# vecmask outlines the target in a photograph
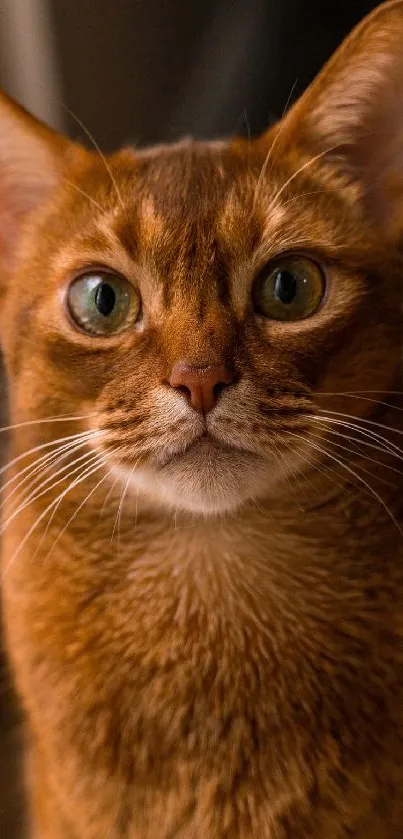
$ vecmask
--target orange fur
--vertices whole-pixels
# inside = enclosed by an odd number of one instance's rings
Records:
[[[403,525],[401,453],[402,217],[401,150],[403,146],[403,1],[392,0],[377,9],[349,37],[303,97],[275,128],[257,140],[208,143],[185,142],[146,151],[124,149],[106,160],[55,135],[2,96],[0,103],[0,185],[1,333],[8,374],[12,431],[3,516],[2,588],[8,648],[27,723],[27,773],[34,839],[375,839],[403,836]],[[72,324],[64,302],[68,284],[87,266],[105,266],[126,277],[142,297],[142,320],[113,337],[90,337]],[[293,252],[311,255],[325,267],[328,289],[323,305],[308,319],[286,323],[262,318],[252,307],[254,280],[270,259]],[[226,386],[207,417],[190,408],[182,392],[169,386],[172,367],[186,361],[199,370],[232,370]],[[88,431],[79,448],[60,450],[58,441]]]

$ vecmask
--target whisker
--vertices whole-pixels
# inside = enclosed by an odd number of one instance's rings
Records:
[[[273,447],[273,453],[275,456],[276,461],[280,468],[286,481],[290,489],[291,493],[294,493],[294,488],[291,483],[290,476],[290,472],[296,481],[296,475],[294,471],[286,468],[285,463],[285,456],[275,441],[273,439],[272,443]],[[298,487],[298,481],[297,484]]]
[[[323,417],[323,421],[327,421],[330,423],[344,427],[349,428],[357,433],[362,434],[364,438],[373,439],[391,453],[395,453],[396,457],[401,458],[403,453],[399,446],[378,432],[373,430],[372,428],[364,427],[364,428],[357,423],[352,422],[348,422],[339,419],[335,416],[329,416],[327,417]],[[386,426],[383,427],[389,430],[395,431],[395,429],[390,429]]]
[[[267,153],[259,174],[254,193],[253,205],[252,209],[254,210],[256,205],[256,201],[259,196],[259,191],[267,170],[268,165],[272,158],[275,149],[279,139],[283,134],[285,123],[280,121],[279,126],[272,143]],[[292,86],[284,107],[281,120],[283,119],[291,100],[293,93],[298,82],[298,78],[297,77]]]
[[[135,510],[134,523],[134,532],[135,532],[137,528],[138,516],[139,494],[140,491],[138,487],[136,490]]]
[[[41,474],[39,480],[41,488],[46,487],[50,483],[58,476],[69,470],[72,466],[86,458],[88,454],[93,454],[95,453],[86,451],[77,458],[65,464],[43,481],[42,480],[43,475]],[[29,500],[29,498],[35,494],[36,490],[32,489],[31,495],[23,496],[24,500]],[[77,445],[72,450],[73,454],[83,446]],[[52,471],[52,467],[56,464],[52,462],[50,470],[48,468],[47,472]],[[33,482],[33,486],[39,482],[37,477]],[[12,493],[6,498],[8,500],[13,493]],[[86,445],[87,441],[84,441],[83,445]],[[56,463],[58,462],[59,458],[56,458]],[[45,469],[43,474],[45,474],[46,474]]]
[[[122,197],[116,180],[104,154],[103,153],[100,148],[94,137],[79,117],[65,105],[62,105],[68,114],[72,117],[85,133],[93,145],[99,156],[107,172],[113,186],[122,209],[124,209],[124,205]]]
[[[337,412],[322,408],[317,405],[317,409],[321,412],[335,417],[341,417],[349,419],[353,419],[355,422],[359,422],[389,431],[403,436],[403,430],[381,423],[371,420],[346,413],[341,412]]]
[[[119,474],[117,474],[114,478],[104,499],[99,515],[99,520],[101,519],[105,511],[106,505],[110,498],[120,478]]]
[[[307,192],[301,193],[296,194],[282,204],[283,208],[284,207],[295,201],[304,197],[309,197],[315,195],[322,195],[327,194],[331,191],[329,188],[325,190],[315,190]]]
[[[36,476],[27,489],[32,489],[42,478],[46,474],[53,468],[55,464],[60,462],[64,459],[69,456],[70,452],[77,450],[86,445],[91,436],[88,436],[80,441],[73,440],[58,447],[53,451],[35,460],[33,464],[30,464],[23,469],[18,471],[14,476],[4,483],[0,490],[0,493],[4,493],[10,485],[23,475],[25,475],[7,495],[7,501],[36,474]]]
[[[318,392],[314,395],[325,396],[341,396],[349,398],[357,399],[362,401],[366,401],[374,404],[378,404],[398,411],[403,412],[403,407],[396,406],[391,403],[379,400],[373,399],[369,397],[359,395],[359,393],[353,392],[327,393],[323,393]],[[390,391],[386,392],[390,395],[403,395]],[[374,391],[368,391],[368,393],[378,393],[380,392]]]
[[[7,565],[3,573],[0,578],[0,583],[4,582],[5,577],[13,564],[23,549],[28,540],[40,523],[52,508],[56,504],[59,502],[60,496],[59,496],[51,502],[40,515],[31,526],[16,550]],[[96,465],[96,466],[86,470],[63,490],[61,497],[63,498],[76,486],[104,466],[103,460]]]
[[[59,499],[59,503],[53,508],[40,542],[34,555],[34,557],[39,550],[51,526],[53,520],[56,514],[62,499]],[[105,464],[106,462],[106,457],[102,454],[98,454]],[[94,458],[92,456],[90,459],[92,463]],[[89,462],[87,459],[87,464]],[[69,474],[74,474],[73,472]]]
[[[396,527],[400,535],[403,537],[403,532],[398,522],[390,509],[384,500],[370,484],[349,466],[333,454],[329,453],[326,449],[316,444],[310,439],[308,444],[327,457],[331,458],[333,460],[366,487],[369,492],[378,502],[381,505]],[[294,437],[302,440],[306,444],[307,440],[301,435],[287,430],[287,433]]]
[[[64,177],[61,179],[69,186],[88,200],[99,212],[104,213],[105,211],[97,201],[85,191],[75,184],[66,178]]]
[[[318,472],[328,479],[333,481],[335,484],[334,477],[338,475],[335,469],[330,468],[324,464],[319,465],[317,462],[313,461],[305,454],[303,455],[300,451],[297,456],[303,459],[313,470]],[[293,451],[290,443],[288,443],[289,450]],[[316,489],[314,485],[310,482],[311,488]],[[336,486],[343,487],[339,482]]]
[[[31,504],[36,502],[40,498],[52,490],[65,480],[65,475],[60,478],[52,484],[49,482],[62,473],[68,471],[69,467],[82,460],[89,457],[93,460],[95,458],[99,459],[98,453],[93,454],[92,456],[86,453],[65,467],[61,469],[53,476],[45,481],[43,486],[48,485],[38,493],[35,491],[30,495],[20,504],[18,508],[14,510],[0,528],[0,535],[2,535],[11,522]],[[79,466],[69,473],[69,475],[74,474],[79,471],[83,467]]]
[[[53,417],[47,417],[34,420],[29,420],[6,426],[0,427],[0,433],[6,432],[25,427],[49,423],[62,422],[75,421],[83,419],[87,419],[96,415],[94,414],[81,414],[77,415],[60,415]]]
[[[127,481],[122,492],[118,509],[115,519],[110,542],[112,543],[117,525],[118,528],[118,544],[119,546],[120,534],[120,522],[122,510],[124,502],[130,483],[132,477],[136,467],[141,458],[141,454],[137,459],[133,465],[128,477]]]
[[[95,435],[102,434],[102,431],[85,431],[46,442],[25,451],[21,454],[6,463],[0,470],[0,476],[10,470],[13,465],[32,454],[38,451],[57,445],[58,443],[62,443],[66,441],[82,438],[86,435]],[[31,468],[32,464],[29,464],[23,471],[12,478],[10,482],[18,477],[18,475]]]
[[[399,474],[403,474],[403,472],[395,467],[389,465],[388,463],[374,460],[368,455],[363,447],[368,447],[373,449],[377,452],[395,456],[395,452],[381,446],[369,443],[366,440],[351,436],[345,433],[338,432],[326,425],[323,426],[326,433],[326,439],[335,446],[341,446],[341,444],[333,440],[329,440],[329,437],[337,437],[350,444],[348,450],[349,452],[362,458],[367,459],[376,464],[390,468]],[[345,448],[345,444],[341,447]]]
[[[332,446],[341,450],[348,454],[353,454],[369,461],[369,462],[382,467],[387,465],[379,461],[377,461],[369,457],[349,446],[344,446],[332,440],[327,439],[326,442]],[[378,474],[374,475],[375,474],[361,464],[356,466],[362,472],[377,480],[378,482],[390,487],[394,487],[395,485],[383,478]],[[403,474],[401,471],[390,467],[395,472],[401,475]]]
[[[74,512],[69,519],[67,523],[61,530],[57,536],[46,556],[44,561],[47,561],[58,543],[70,525],[77,516],[81,510],[84,506],[89,500],[96,491],[109,476],[109,472],[101,478],[87,495]],[[52,513],[52,519],[53,517],[53,511]],[[60,505],[60,500],[58,505]],[[47,532],[48,528],[45,532]]]
[[[403,391],[387,390],[377,390],[372,388],[370,389],[353,391],[325,392],[315,391],[316,395],[327,396],[333,396],[356,395],[372,393],[378,394],[389,395],[394,395],[403,396]]]
[[[121,511],[127,489],[128,489],[131,477],[132,472],[131,472],[120,494],[120,500],[118,506],[117,512],[115,517],[111,535],[110,540],[110,544],[112,544],[118,523],[120,520]],[[119,543],[119,529],[118,531],[118,545]]]
[[[335,144],[312,157],[298,168],[285,182],[279,189],[273,198],[269,206],[268,211],[269,212],[274,209],[274,207],[285,190],[295,179],[299,175],[310,166],[326,155],[340,146],[340,144]]]
[[[140,457],[133,466],[132,468],[121,499],[119,506],[118,514],[117,535],[118,547],[120,544],[120,540],[121,518],[122,512],[125,500],[132,477],[138,462],[139,462]]]
[[[333,424],[331,420],[329,419],[311,416],[310,419],[325,425],[327,433],[341,438],[357,444],[363,446],[397,457],[399,460],[403,460],[403,456],[398,457],[398,453],[386,446],[382,445],[380,446],[363,439],[358,438],[327,428],[327,424],[329,423]],[[389,464],[373,460],[374,463],[384,466],[392,470],[401,475],[403,474],[402,470],[397,469]],[[339,421],[333,421],[338,425],[349,428],[349,425],[345,425]],[[362,456],[367,457],[363,451],[355,451]]]
[[[312,470],[318,472],[328,479],[333,481],[335,484],[334,475],[337,475],[336,470],[321,463],[321,467],[317,462],[310,460],[307,455],[299,452],[298,457],[302,459]],[[304,479],[314,492],[318,493],[318,486],[317,488],[305,472],[300,473],[296,472],[294,475],[298,486],[298,480]],[[283,440],[283,444],[286,444],[289,450],[294,453],[290,442]],[[300,507],[301,511],[305,512],[304,508]],[[340,488],[341,484],[339,484]]]

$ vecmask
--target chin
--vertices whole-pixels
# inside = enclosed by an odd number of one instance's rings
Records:
[[[257,455],[224,447],[200,443],[179,454],[173,456],[166,462],[152,468],[147,467],[133,473],[132,480],[136,488],[168,508],[206,516],[211,516],[232,513],[245,504],[268,494],[274,478],[273,471],[270,463]]]

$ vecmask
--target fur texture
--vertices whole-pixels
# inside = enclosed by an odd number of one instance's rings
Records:
[[[55,135],[4,97],[0,101],[0,255],[2,267],[1,337],[8,371],[12,433],[3,512],[2,587],[8,647],[27,721],[27,772],[34,839],[376,839],[403,837],[403,546],[401,370],[402,298],[403,1],[383,4],[358,27],[291,111],[262,138],[201,144],[191,141],[144,151],[125,149],[105,159]],[[85,270],[102,267],[124,276],[141,297],[142,317],[131,329],[108,337],[92,337],[74,325],[65,304],[70,282]],[[294,252],[316,260],[326,276],[326,297],[317,311],[305,320],[282,322],[260,316],[252,304],[256,278],[268,262]],[[173,366],[186,360],[199,369],[217,364],[232,373],[207,416],[191,409],[183,392],[168,385]]]

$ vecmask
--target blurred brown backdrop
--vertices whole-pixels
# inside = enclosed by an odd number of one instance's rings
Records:
[[[259,133],[270,121],[281,114],[289,98],[294,99],[301,92],[351,27],[377,3],[364,0],[219,0],[42,0],[0,0],[0,86],[40,117],[88,144],[88,137],[64,106],[73,112],[105,151],[126,143],[139,145],[172,140],[186,133],[202,138],[238,133]],[[19,716],[0,649],[0,839],[23,839],[23,803],[19,766]],[[4,383],[0,398],[3,420],[6,413]],[[0,453],[5,458],[4,441]]]
[[[40,0],[0,0],[0,84],[30,108],[58,127],[67,128],[75,137],[82,133],[62,108],[62,102],[76,113],[103,148],[109,150],[125,142],[145,144],[175,139],[183,133],[209,137],[247,130],[247,121],[253,135],[264,129],[270,119],[281,114],[292,89],[294,98],[304,88],[354,23],[378,3],[366,0],[212,0]]]

